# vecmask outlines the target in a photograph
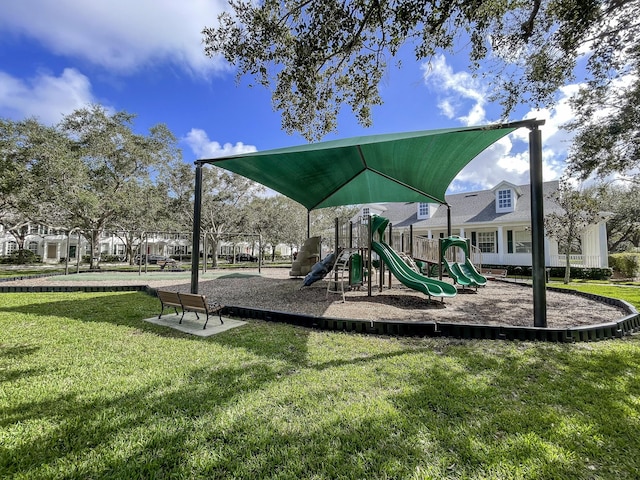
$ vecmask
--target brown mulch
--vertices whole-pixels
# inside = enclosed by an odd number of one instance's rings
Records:
[[[376,285],[372,289],[372,297],[368,296],[366,287],[346,293],[346,303],[342,302],[342,294],[327,294],[327,280],[321,280],[308,287],[302,287],[303,278],[289,278],[287,269],[263,269],[260,276],[256,270],[246,270],[238,272],[218,272],[220,278],[208,279],[205,274],[199,283],[199,293],[207,295],[208,299],[230,306],[239,306],[276,311],[299,313],[317,316],[354,319],[455,322],[471,324],[533,326],[533,293],[530,285],[516,284],[490,280],[485,287],[467,290],[444,300],[429,298],[394,281],[391,290],[385,287],[381,292]],[[628,314],[622,309],[567,293],[547,291],[547,327],[556,328],[597,324],[620,320]],[[189,292],[191,282],[185,282],[184,278],[148,282],[150,287]],[[56,282],[56,276],[10,283],[26,285],[73,285],[70,281]],[[141,281],[132,276],[131,280],[108,281],[109,285],[137,284]],[[99,284],[105,286],[107,282],[85,282],[76,284]]]
[[[391,290],[385,287],[381,292],[376,285],[372,289],[372,297],[368,296],[366,287],[346,293],[346,303],[342,302],[342,294],[327,293],[327,280],[319,281],[308,287],[302,287],[302,278],[293,279],[285,275],[289,271],[263,272],[263,277],[239,278],[230,277],[201,282],[199,292],[226,305],[240,306],[287,312],[302,313],[317,316],[354,319],[457,322],[472,324],[533,326],[533,292],[531,286],[490,280],[484,288],[469,289],[443,301],[425,296],[394,281]],[[547,291],[547,324],[551,328],[599,324],[619,320],[628,314],[622,309],[567,293]]]

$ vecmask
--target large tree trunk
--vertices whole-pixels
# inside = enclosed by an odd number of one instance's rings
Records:
[[[218,259],[217,255],[218,247],[218,239],[217,239],[213,236],[212,235],[210,247],[211,245],[212,259],[212,268],[217,268],[218,266]]]
[[[100,231],[96,230],[92,230],[91,235],[91,252],[92,252],[90,260],[90,270],[96,270],[100,268],[99,264],[100,250],[100,245],[98,240],[100,236]]]

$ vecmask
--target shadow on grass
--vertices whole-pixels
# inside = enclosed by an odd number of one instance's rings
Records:
[[[142,319],[157,316],[160,312],[160,304],[157,298],[141,292],[102,293],[90,292],[57,293],[19,293],[2,295],[20,295],[24,298],[32,298],[33,301],[14,306],[0,306],[0,312],[42,316],[53,316],[88,322],[108,323],[116,325],[133,327],[143,331],[153,332],[158,335],[170,337],[187,337],[195,340],[199,338],[168,328],[155,325],[142,321]],[[48,298],[60,298],[60,300],[47,301]]]
[[[116,377],[108,379],[118,385],[99,394],[76,383],[73,393],[25,396],[0,410],[5,442],[0,453],[0,473],[32,478],[430,478],[635,478],[640,468],[640,384],[640,346],[636,340],[582,346],[455,341],[440,339],[370,339],[356,335],[322,333],[312,346],[308,329],[256,321],[249,326],[195,343],[177,360],[169,341],[151,355],[150,364],[165,365],[171,373],[163,376],[140,370],[138,382],[130,385]],[[23,313],[64,316],[90,322],[107,322],[144,328],[140,321],[122,317],[131,307],[123,308],[122,295],[105,295],[109,314],[88,315],[96,299],[42,303],[10,308]],[[68,379],[35,369],[29,382],[62,387]],[[14,346],[5,357],[27,359],[38,352],[38,346]],[[157,301],[140,294],[126,294],[140,296],[142,310],[153,308]],[[25,437],[26,428],[38,433]]]

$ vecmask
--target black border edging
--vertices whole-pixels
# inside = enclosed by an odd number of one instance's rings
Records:
[[[632,305],[622,300],[581,292],[551,287],[546,287],[550,290],[577,295],[624,309],[629,315],[616,322],[559,329],[533,327],[467,324],[440,322],[420,322],[389,320],[379,320],[345,319],[322,317],[287,312],[264,310],[238,306],[225,306],[221,314],[239,318],[245,318],[284,323],[309,328],[372,334],[423,337],[446,337],[466,339],[541,341],[569,343],[575,342],[596,341],[619,338],[640,331],[640,315]],[[141,291],[156,297],[156,289],[145,285],[126,285],[122,286],[0,286],[0,293],[85,292]]]
[[[0,283],[14,281],[34,279],[49,277],[56,276],[65,275],[65,272],[52,272],[50,273],[35,274],[29,275],[9,276],[0,278]]]
[[[124,285],[120,286],[39,286],[0,286],[0,293],[27,293],[68,292],[107,292],[130,291],[142,291],[149,292],[149,287],[145,285]]]

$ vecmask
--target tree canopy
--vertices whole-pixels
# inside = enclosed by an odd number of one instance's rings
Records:
[[[467,55],[470,69],[485,78],[493,92],[492,100],[500,102],[505,120],[519,103],[538,108],[554,104],[559,88],[571,81],[585,85],[573,103],[579,119],[570,126],[578,131],[578,146],[572,158],[573,169],[585,175],[638,165],[638,57],[640,53],[640,0],[534,0],[530,2],[497,0],[334,0],[320,1],[298,0],[229,0],[231,11],[219,15],[217,25],[203,29],[205,53],[210,56],[221,55],[237,68],[238,77],[251,76],[260,84],[271,89],[274,108],[282,112],[282,126],[288,133],[299,132],[310,140],[316,140],[336,129],[338,112],[347,105],[364,127],[372,123],[371,107],[382,103],[379,86],[389,65],[403,46],[412,47],[416,61],[428,61],[441,52]],[[592,128],[599,123],[601,128],[593,142]],[[584,66],[584,75],[576,76],[578,63]],[[605,105],[607,113],[605,122],[599,114]]]

